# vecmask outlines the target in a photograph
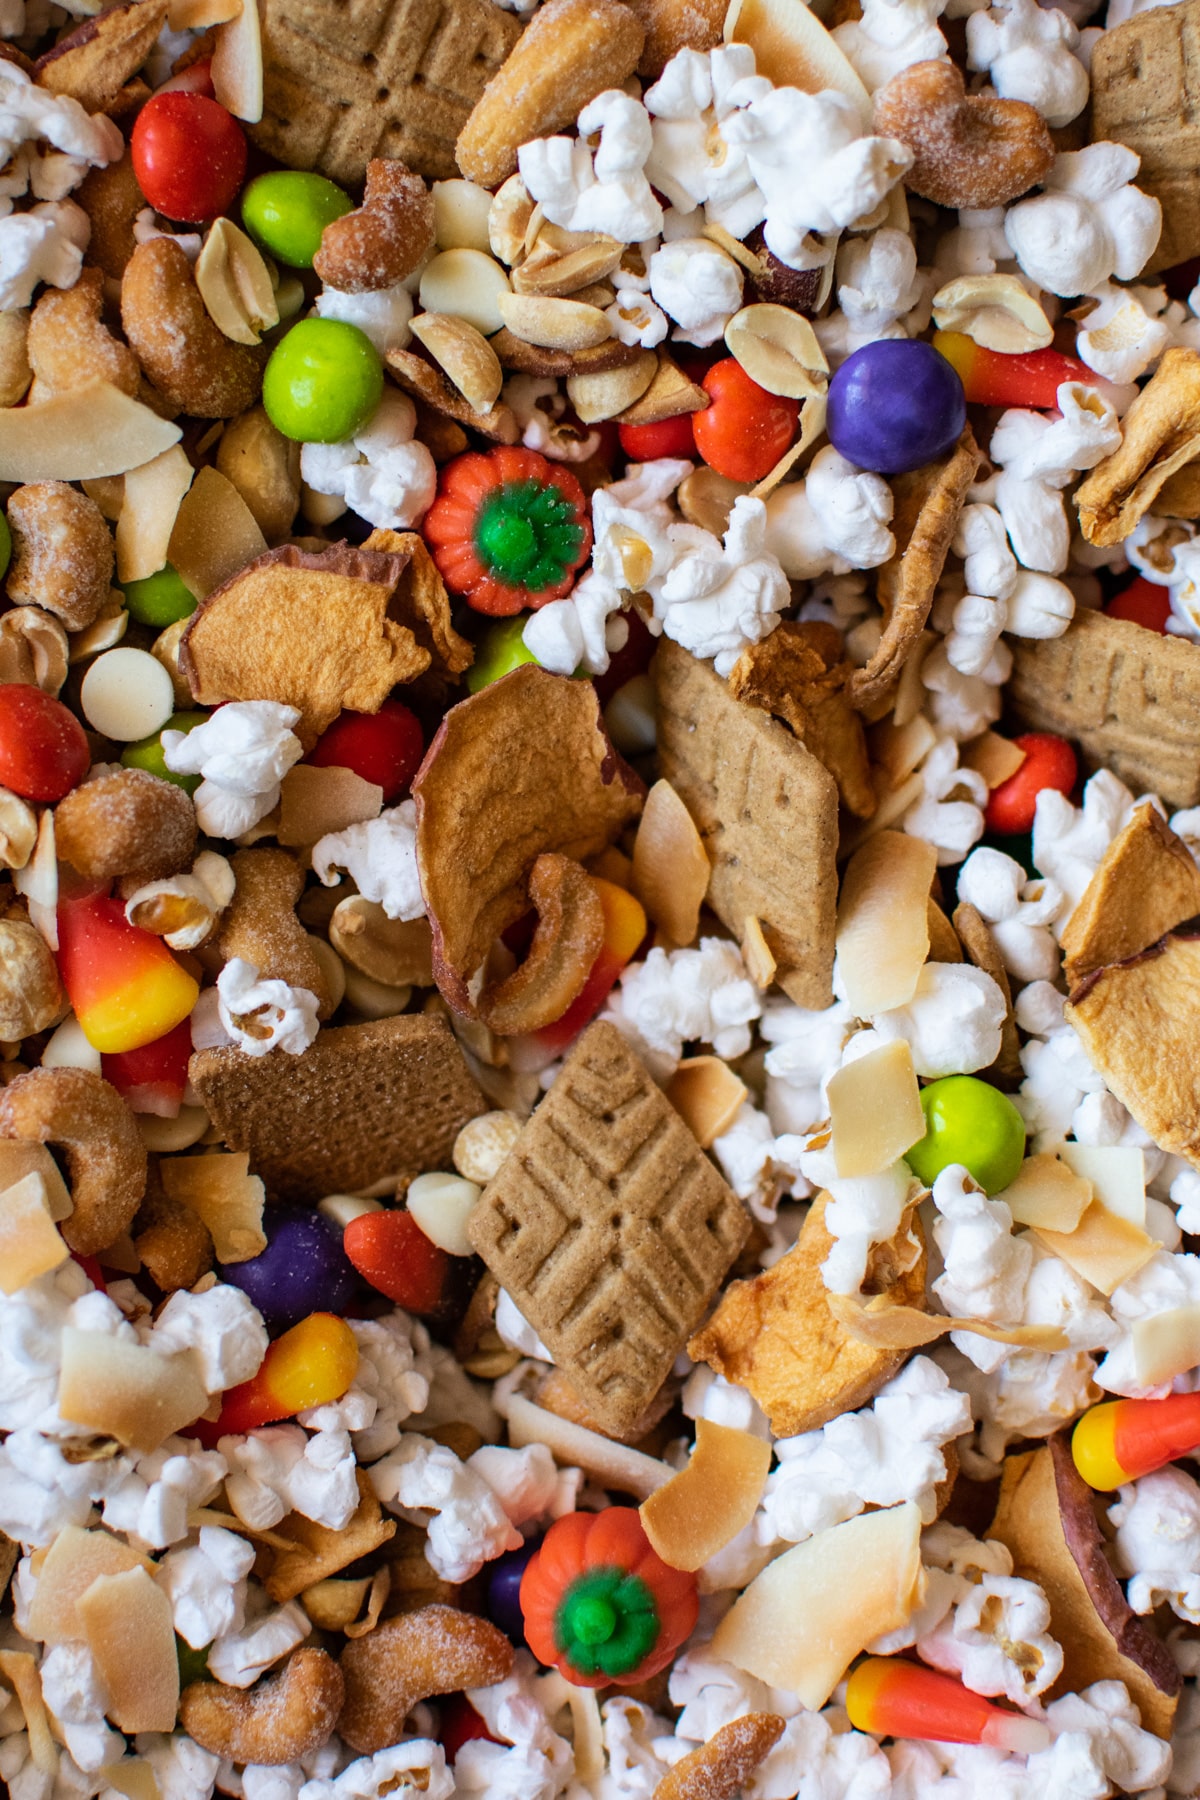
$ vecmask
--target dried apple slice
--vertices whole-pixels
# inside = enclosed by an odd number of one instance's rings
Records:
[[[1049,1352],[1070,1348],[1066,1332],[1051,1325],[997,1325],[975,1319],[926,1312],[910,1305],[893,1303],[888,1296],[865,1297],[829,1294],[828,1308],[843,1330],[857,1342],[881,1350],[906,1351],[925,1346],[954,1331],[968,1331],[986,1339],[1027,1349]]]
[[[38,406],[0,409],[0,480],[27,483],[54,480],[77,481],[122,475],[154,459],[180,439],[182,430],[107,382],[98,381],[55,395]]]
[[[880,1012],[906,1005],[912,998],[929,949],[927,902],[937,864],[935,848],[924,840],[885,829],[877,832],[852,856],[843,876],[836,937],[838,962],[846,998],[859,1018],[870,1019]]]
[[[841,1067],[827,1084],[835,1164],[839,1178],[869,1176],[890,1167],[925,1135],[926,1124],[910,1045],[904,1040],[895,1040]]]
[[[183,1203],[199,1216],[211,1234],[217,1259],[223,1264],[246,1261],[262,1253],[267,1242],[262,1223],[266,1194],[261,1178],[249,1175],[249,1158],[247,1153],[221,1154],[165,1158],[159,1166],[164,1188],[169,1198]]]
[[[167,1595],[141,1567],[94,1580],[76,1605],[85,1638],[111,1699],[107,1715],[125,1732],[172,1732],[175,1724],[180,1686],[171,1604]]]
[[[1042,1244],[1106,1296],[1146,1264],[1161,1246],[1140,1227],[1112,1213],[1098,1200],[1093,1200],[1072,1232],[1061,1232],[1035,1228],[1035,1234]]]
[[[49,1194],[43,1176],[34,1170],[0,1194],[0,1292],[12,1295],[41,1275],[59,1266],[69,1255],[68,1248],[51,1216]]]
[[[1191,854],[1153,805],[1148,802],[1138,807],[1125,827],[1110,845],[1064,929],[1062,939],[1068,983],[1073,987],[1094,970],[1126,959],[1147,948],[1176,927],[1200,913],[1200,871]]]
[[[1092,1184],[1056,1156],[1043,1153],[1026,1158],[1013,1182],[994,1197],[1008,1205],[1015,1223],[1061,1232],[1074,1232],[1093,1197]]]
[[[123,1541],[101,1529],[88,1530],[68,1525],[59,1532],[45,1555],[29,1606],[29,1635],[50,1645],[83,1638],[83,1627],[77,1609],[79,1599],[100,1576],[124,1573],[136,1568],[152,1568],[152,1564]]]
[[[61,1418],[117,1439],[122,1444],[144,1452],[155,1449],[169,1435],[200,1417],[208,1406],[208,1396],[191,1351],[165,1357],[139,1344],[126,1342],[101,1333],[66,1327],[62,1333],[62,1356],[58,1403]]]
[[[712,870],[700,834],[685,804],[669,781],[660,778],[648,792],[633,849],[633,888],[650,918],[677,947],[691,944],[697,936],[700,912]]]
[[[687,1466],[645,1501],[639,1510],[646,1533],[657,1554],[673,1568],[695,1572],[727,1545],[751,1521],[762,1496],[772,1456],[770,1443],[747,1432],[700,1419],[697,1423],[695,1447]]]
[[[820,1532],[775,1560],[747,1587],[718,1627],[712,1642],[713,1653],[770,1685],[792,1690],[814,1712],[824,1706],[854,1657],[880,1636],[904,1626],[923,1597],[924,1577],[920,1554],[921,1513],[916,1503],[911,1502],[865,1514]]]

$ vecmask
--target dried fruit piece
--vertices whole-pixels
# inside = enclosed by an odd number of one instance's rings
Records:
[[[859,818],[872,818],[877,806],[862,720],[850,703],[846,690],[854,669],[845,656],[843,640],[836,628],[819,621],[783,621],[765,640],[742,651],[729,677],[730,691],[740,699],[780,718],[835,777],[842,802]]]
[[[1200,454],[1200,351],[1175,347],[1166,351],[1150,381],[1139,393],[1122,420],[1122,444],[1084,477],[1075,494],[1081,530],[1090,543],[1108,547],[1124,541],[1151,506],[1168,480]]]
[[[520,966],[502,981],[485,986],[477,1001],[477,1014],[490,1029],[502,1034],[536,1031],[561,1018],[585,984],[604,940],[604,915],[596,885],[577,861],[552,853],[542,853],[534,863],[529,876],[529,899],[538,917],[529,951]]]
[[[1148,802],[1138,807],[1125,827],[1110,844],[1062,934],[1066,978],[1072,987],[1106,964],[1121,962],[1147,948],[1176,927],[1200,914],[1200,871],[1185,844],[1175,835],[1157,808]]]

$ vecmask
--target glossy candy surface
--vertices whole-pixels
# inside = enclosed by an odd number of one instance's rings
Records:
[[[74,898],[60,898],[58,913],[59,948],[56,956],[60,975],[82,1031],[94,1048],[109,1054],[136,1050],[166,1036],[189,1015],[199,995],[199,985],[159,938],[128,923],[121,900],[101,892]]]
[[[531,1539],[521,1549],[505,1553],[487,1565],[487,1591],[486,1608],[488,1617],[518,1645],[525,1642],[524,1621],[520,1603],[520,1589],[526,1568],[539,1547],[540,1539]]]
[[[1038,794],[1047,787],[1068,796],[1075,786],[1078,770],[1075,752],[1066,740],[1053,734],[1033,733],[1016,737],[1012,742],[1025,753],[1025,760],[1012,776],[990,792],[984,821],[989,832],[1005,835],[1019,835],[1032,829]]]
[[[125,746],[121,755],[121,763],[127,767],[144,769],[162,779],[169,780],[191,795],[199,787],[202,776],[176,773],[167,767],[162,745],[162,731]],[[207,712],[197,710],[173,713],[162,729],[187,732],[201,724],[210,716]]]
[[[958,1679],[897,1656],[867,1658],[854,1669],[847,1684],[846,1709],[852,1725],[858,1730],[879,1735],[981,1745],[1028,1755],[1046,1747],[1050,1740],[1049,1728],[1041,1722],[1006,1710],[971,1692]]]
[[[407,792],[424,754],[424,739],[420,724],[412,710],[397,699],[386,699],[375,715],[344,711],[321,736],[306,760],[311,765],[321,767],[339,766],[349,768],[365,780],[384,788],[384,805],[392,805]]]
[[[184,1019],[163,1036],[135,1049],[101,1056],[101,1073],[122,1095],[133,1110],[166,1118],[177,1117],[186,1087],[192,1044],[189,1020]]]
[[[1000,1191],[1013,1180],[1022,1161],[1025,1142],[1025,1125],[1011,1100],[988,1083],[967,1075],[956,1075],[932,1082],[921,1091],[921,1103],[927,1122],[926,1135],[905,1154],[905,1159],[919,1180],[931,1188],[938,1173],[952,1164],[962,1164],[989,1195]]]
[[[263,1223],[268,1245],[257,1257],[221,1267],[222,1280],[244,1291],[263,1316],[270,1331],[280,1331],[297,1323],[316,1309],[341,1315],[360,1290],[357,1276],[344,1251],[341,1231],[320,1213],[291,1213],[268,1207]]]
[[[153,96],[138,113],[130,139],[131,160],[139,186],[152,207],[171,220],[203,224],[229,209],[245,177],[247,146],[241,127],[224,106],[202,94],[177,91]]]
[[[197,600],[173,568],[169,563],[153,575],[124,584],[125,605],[131,617],[139,622],[161,629],[191,614],[197,606]]]
[[[279,170],[257,176],[247,187],[242,197],[242,217],[247,231],[260,248],[280,262],[296,268],[310,268],[320,246],[323,227],[352,210],[354,203],[344,190],[319,173]]]
[[[522,636],[527,620],[523,614],[490,624],[477,646],[475,660],[465,677],[469,693],[474,694],[526,663],[535,663],[537,659],[524,643]]]
[[[934,348],[950,362],[960,376],[968,403],[1038,409],[1055,408],[1058,387],[1064,383],[1080,382],[1092,387],[1107,388],[1087,365],[1050,347],[1021,354],[1008,354],[984,348],[962,333],[938,330],[933,337]]]
[[[387,1210],[361,1214],[346,1226],[343,1237],[344,1253],[365,1281],[406,1310],[422,1315],[435,1314],[443,1304],[453,1259],[424,1234],[411,1214],[405,1210]]]
[[[1090,1409],[1076,1424],[1072,1437],[1072,1455],[1080,1475],[1092,1488],[1107,1492],[1163,1467],[1200,1446],[1200,1393],[1170,1394],[1160,1399],[1106,1401]]]
[[[354,1380],[359,1361],[358,1343],[346,1322],[326,1311],[309,1315],[270,1345],[256,1375],[249,1381],[225,1392],[216,1435],[249,1431],[341,1397]]]
[[[454,459],[441,470],[436,499],[423,520],[422,531],[446,585],[476,611],[495,617],[510,617],[527,608],[537,608],[568,593],[592,546],[591,512],[577,478],[568,469],[526,449],[502,446],[485,453],[471,451]]]
[[[695,458],[696,442],[693,429],[693,415],[685,413],[671,418],[646,424],[627,424],[619,426],[619,440],[621,448],[631,462],[641,462],[662,458]]]
[[[373,415],[383,395],[382,363],[372,343],[357,326],[338,320],[312,317],[299,320],[275,347],[264,371],[263,403],[272,422],[283,435],[299,442],[337,442],[352,437]]]
[[[1164,585],[1150,581],[1143,576],[1138,576],[1129,585],[1107,602],[1104,609],[1107,616],[1132,622],[1164,635],[1171,612],[1169,589]]]
[[[32,685],[10,682],[0,685],[0,784],[28,801],[58,802],[79,783],[92,762],[85,732],[76,717],[59,700]]]
[[[827,431],[834,448],[857,467],[883,474],[901,474],[947,454],[959,439],[966,421],[966,403],[962,382],[949,362],[924,341],[905,339],[881,339],[856,350],[834,372],[828,390]]]
[[[711,366],[701,381],[712,402],[708,408],[689,417],[695,448],[710,468],[734,481],[756,482],[766,475],[786,452],[795,435],[799,413],[799,401],[772,394],[751,379],[734,357],[727,357]]]

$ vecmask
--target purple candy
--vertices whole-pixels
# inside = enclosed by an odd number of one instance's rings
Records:
[[[541,1537],[535,1537],[518,1550],[505,1553],[489,1565],[487,1571],[488,1578],[486,1608],[489,1617],[517,1646],[525,1642],[523,1615],[519,1598],[521,1580],[528,1564],[541,1542]]]
[[[928,343],[906,339],[881,339],[857,350],[840,365],[829,383],[826,428],[833,447],[857,467],[883,474],[896,474],[912,470],[951,451],[966,423],[966,401],[957,370]]]
[[[243,1290],[262,1314],[270,1331],[281,1332],[316,1311],[343,1314],[358,1293],[358,1277],[342,1248],[342,1230],[319,1213],[285,1212],[268,1208],[263,1220],[268,1246],[254,1259],[220,1267],[223,1280]]]

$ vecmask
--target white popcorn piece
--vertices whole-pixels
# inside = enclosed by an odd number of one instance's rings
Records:
[[[421,894],[416,858],[416,805],[411,799],[383,811],[378,817],[321,837],[312,850],[312,867],[325,887],[337,885],[336,869],[346,869],[364,898],[381,904],[388,918],[410,921],[423,916],[426,908]]]
[[[725,137],[721,124],[737,110],[770,91],[771,83],[755,73],[755,54],[748,44],[726,44],[706,53],[684,48],[667,63],[658,81],[646,92],[645,105],[652,117],[653,146],[646,165],[647,176],[680,214],[687,215],[703,204],[707,219],[742,238],[764,218],[764,201],[741,149]]]
[[[65,199],[40,204],[27,211],[0,218],[0,312],[29,306],[39,283],[65,290],[73,286],[78,278],[91,229],[86,213],[72,201]],[[4,62],[5,70],[15,66]]]
[[[932,1230],[943,1259],[944,1270],[932,1286],[947,1313],[997,1323],[1015,1323],[1022,1315],[1025,1289],[1034,1256],[1028,1237],[1012,1237],[1012,1213],[1002,1200],[989,1200],[962,1165],[954,1164],[941,1171],[934,1182],[933,1199],[938,1214]]]
[[[774,1221],[780,1199],[785,1191],[797,1198],[805,1198],[812,1191],[809,1182],[800,1171],[798,1155],[791,1152],[800,1141],[793,1137],[777,1137],[767,1116],[747,1100],[742,1105],[728,1129],[713,1142],[712,1150],[731,1188],[749,1207],[753,1215],[765,1224]]]
[[[771,1437],[769,1424],[764,1413],[747,1390],[728,1381],[705,1364],[694,1366],[686,1381],[681,1396],[681,1405],[685,1416],[697,1420],[704,1418],[733,1429],[741,1430],[766,1440]]]
[[[584,462],[594,455],[601,441],[599,432],[564,420],[569,404],[554,378],[513,373],[504,383],[502,400],[513,409],[521,428],[523,445],[555,461]],[[617,299],[641,291],[623,285]],[[615,333],[623,342],[629,341],[613,323]],[[665,321],[662,336],[666,334]],[[621,280],[627,279],[622,271]]]
[[[124,151],[124,140],[118,126],[101,112],[90,116],[78,101],[40,86],[15,62],[5,60],[0,67],[0,167],[9,162],[26,142],[42,139],[56,149],[91,166],[105,166],[119,159]]]
[[[1063,1669],[1063,1649],[1050,1633],[1050,1607],[1043,1589],[1033,1582],[1008,1575],[985,1573],[934,1631],[917,1638],[920,1659],[959,1678],[973,1693],[1002,1696],[1022,1706],[1052,1686]]]
[[[316,299],[314,310],[318,316],[350,323],[362,330],[382,357],[391,349],[406,349],[412,339],[409,324],[413,311],[413,299],[406,286],[401,283],[381,289],[359,293],[348,293],[326,286]]]
[[[175,1630],[192,1648],[201,1649],[217,1638],[240,1631],[244,1624],[248,1576],[256,1559],[253,1542],[221,1527],[201,1526],[197,1545],[170,1552],[160,1563],[156,1580],[171,1601]]]
[[[373,1462],[400,1443],[402,1423],[427,1407],[434,1370],[429,1338],[424,1326],[397,1309],[376,1320],[347,1320],[358,1346],[359,1359],[354,1381],[341,1400],[298,1413],[298,1422],[310,1431],[346,1430],[351,1433],[356,1456],[362,1466]]]
[[[995,92],[1002,98],[1023,101],[1035,107],[1052,127],[1061,127],[1074,119],[1087,103],[1089,84],[1086,68],[1074,53],[1079,44],[1079,30],[1064,13],[1052,7],[1040,8],[1034,0],[995,0],[988,11],[975,11],[967,21],[968,67],[988,73]]]
[[[1028,1773],[1050,1800],[1055,1796],[1078,1796],[1080,1800],[1101,1800],[1114,1791],[1136,1795],[1163,1782],[1171,1767],[1170,1745],[1141,1727],[1138,1710],[1122,1681],[1103,1681],[1049,1703],[1045,1716],[1056,1737],[1050,1747],[1027,1758]]]
[[[354,512],[376,527],[403,531],[416,525],[432,503],[437,489],[437,468],[427,447],[415,439],[416,411],[410,396],[390,387],[370,419],[351,439],[332,443],[305,442],[301,451],[301,475],[314,492],[341,497]]]
[[[1172,334],[1157,305],[1150,311],[1155,294],[1166,297],[1162,290],[1121,287],[1104,282],[1089,297],[1097,303],[1076,336],[1076,354],[1099,375],[1115,383],[1131,383],[1151,368],[1171,342]]]
[[[136,244],[144,244],[159,239],[168,239],[177,245],[192,265],[196,263],[203,245],[202,235],[198,232],[177,232],[172,230],[151,207],[146,206],[137,213],[133,225],[133,235]]]
[[[666,1749],[670,1736],[669,1727],[645,1706],[622,1696],[615,1696],[603,1704],[601,1711],[604,1749],[610,1783],[618,1796],[640,1797],[651,1793],[667,1773],[669,1766],[659,1752]]]
[[[811,580],[824,573],[841,573],[880,566],[895,553],[895,540],[890,528],[894,503],[890,488],[881,477],[858,469],[829,445],[816,454],[803,481],[782,484],[767,498],[765,545],[791,580]]]
[[[875,1244],[888,1242],[897,1235],[913,1182],[911,1172],[902,1159],[871,1177],[839,1178],[830,1149],[800,1155],[801,1168],[813,1185],[825,1188],[829,1195],[824,1222],[835,1243],[821,1266],[825,1286],[834,1293],[857,1294],[861,1288],[870,1251]]]
[[[298,1425],[285,1424],[258,1429],[248,1435],[222,1437],[218,1446],[231,1471],[226,1481],[226,1495],[235,1513],[247,1526],[266,1530],[277,1523],[291,1509],[333,1530],[342,1530],[356,1510],[359,1498],[355,1474],[356,1462],[346,1430],[323,1430],[310,1438]]]
[[[828,1116],[823,1084],[841,1065],[844,1045],[856,1022],[844,1000],[818,1012],[801,1008],[779,998],[766,998],[758,1030],[769,1047],[764,1064],[767,1079],[766,1108],[774,1131],[803,1135]]]
[[[523,1543],[494,1491],[476,1471],[460,1461],[450,1449],[415,1433],[406,1433],[397,1447],[369,1470],[372,1486],[383,1505],[418,1523],[427,1523],[426,1555],[434,1571],[450,1582],[461,1583],[473,1577],[485,1563]]]
[[[1010,549],[1002,518],[995,507],[975,502],[964,507],[959,517],[952,546],[955,554],[964,560],[964,578],[968,592],[1004,600],[1010,597],[1016,585],[1018,573],[1015,559]]]
[[[1001,990],[990,976],[970,965],[929,962],[923,966],[913,998],[906,1006],[876,1015],[872,1027],[886,1041],[902,1038],[910,1044],[917,1073],[928,1080],[951,1074],[970,1073],[989,1066],[999,1053],[1002,1027],[1007,1009]]]
[[[762,1011],[761,997],[748,975],[738,945],[724,939],[702,938],[698,948],[670,951],[654,947],[643,961],[628,964],[604,1014],[629,1040],[658,1079],[666,1079],[678,1064],[686,1042],[702,1041],[726,1059],[742,1055],[751,1046],[750,1026]]]
[[[192,1041],[196,1048],[206,1048],[222,1042],[235,1044],[245,1053],[258,1058],[277,1048],[294,1055],[301,1055],[317,1037],[319,1000],[310,990],[294,987],[279,979],[261,979],[256,966],[236,956],[224,965],[211,992],[213,998],[197,1006],[192,1015]]]
[[[1113,407],[1094,390],[1077,383],[1064,383],[1057,392],[1061,416],[1054,421],[1040,414],[1016,409],[1005,412],[994,430],[989,455],[1000,468],[994,484],[995,502],[1002,516],[1018,561],[1026,568],[1053,575],[1068,567],[1070,532],[1060,491],[1081,471],[1092,467],[1118,447],[1122,437]]]
[[[990,664],[1008,622],[1008,610],[1006,601],[967,592],[956,604],[951,629],[944,641],[949,663],[963,675],[982,676]]]
[[[1118,1572],[1128,1580],[1127,1597],[1135,1612],[1148,1615],[1164,1600],[1181,1619],[1200,1624],[1200,1485],[1180,1467],[1168,1466],[1120,1488],[1118,1501],[1108,1508],[1109,1518],[1117,1528]]]
[[[863,237],[846,238],[839,246],[836,259],[837,309],[814,323],[819,341],[835,365],[864,344],[883,338],[906,335],[902,321],[920,302],[926,290],[926,280],[918,273],[916,250],[908,234],[888,225]]]
[[[391,1800],[450,1800],[456,1791],[454,1775],[447,1769],[443,1747],[432,1740],[416,1738],[351,1762],[340,1774],[310,1780],[300,1790],[299,1800],[382,1800],[385,1795]]]
[[[636,243],[656,235],[662,230],[662,210],[643,171],[653,145],[651,123],[645,107],[617,88],[600,93],[578,116],[579,138],[556,137],[535,139],[519,147],[518,167],[527,188],[552,223],[573,231],[601,232],[627,243]],[[593,154],[585,139],[598,132],[600,142]]]
[[[1043,193],[1010,207],[1005,220],[1006,237],[1022,269],[1045,290],[1065,297],[1087,293],[1114,277],[1132,281],[1139,273],[1157,244],[1161,228],[1161,207],[1157,199],[1132,186],[1141,159],[1124,145],[1098,141],[1077,152],[1060,152],[1043,182]]]
[[[666,243],[651,256],[648,270],[651,294],[658,307],[679,326],[675,336],[695,345],[707,346],[717,341],[742,303],[743,275],[737,263],[713,242],[701,237],[682,237]]]
[[[145,926],[146,908],[153,908],[168,918],[177,917],[182,923],[162,933],[164,942],[174,949],[195,949],[208,937],[216,920],[232,900],[237,884],[230,862],[215,852],[206,850],[200,852],[189,872],[144,884],[132,893],[126,903],[126,918],[132,924]]]
[[[605,309],[605,315],[609,320],[615,337],[625,345],[652,349],[665,339],[670,328],[665,314],[643,291],[627,286],[619,286],[612,304]]]
[[[1200,1257],[1160,1250],[1138,1271],[1115,1289],[1109,1299],[1110,1310],[1119,1326],[1127,1328],[1140,1319],[1176,1309],[1200,1304]],[[1096,1371],[1097,1383],[1111,1393],[1130,1396],[1160,1395],[1170,1391],[1170,1385],[1148,1390],[1138,1382],[1131,1335],[1126,1328]]]
[[[138,1755],[151,1765],[161,1800],[210,1800],[220,1766],[220,1757],[202,1748],[182,1732],[169,1734],[139,1733],[134,1741]]]
[[[552,1455],[544,1445],[536,1444],[520,1449],[513,1449],[492,1445],[484,1445],[467,1458],[465,1466],[482,1479],[496,1496],[512,1524],[518,1526],[538,1520],[550,1513],[558,1491],[558,1472]]]
[[[835,26],[832,35],[872,93],[893,76],[917,62],[948,59],[947,44],[936,22],[945,8],[945,0],[866,0],[860,19]]]
[[[663,632],[698,657],[713,660],[718,674],[728,675],[742,650],[770,635],[783,611],[792,603],[788,579],[766,545],[766,510],[763,502],[741,494],[734,503],[722,544],[698,527],[674,526],[671,538],[685,549],[660,582],[652,582],[648,589],[654,601],[654,618]]]
[[[1076,604],[1075,595],[1067,585],[1051,576],[1021,569],[1007,602],[1006,632],[1018,637],[1041,640],[1053,639],[1063,635],[1074,616]]]
[[[921,683],[927,694],[929,711],[937,731],[960,744],[977,736],[1000,717],[1002,703],[1000,688],[1011,669],[1007,646],[998,645],[984,675],[975,676],[963,674],[950,663],[944,640],[934,646],[921,664]],[[983,831],[962,844],[959,854],[963,854]]]
[[[986,846],[975,849],[963,864],[958,877],[958,897],[977,909],[988,925],[1007,972],[1021,982],[1053,981],[1059,972],[1060,956],[1050,927],[1061,911],[1064,897],[1055,882],[1028,878],[1023,867],[1004,853]]]
[[[79,1641],[53,1644],[44,1657],[39,1669],[43,1699],[59,1724],[68,1753],[81,1770],[92,1773],[124,1754],[124,1739],[108,1728],[105,1717],[109,1701],[108,1692],[87,1646]]]
[[[1038,796],[1033,829],[1033,859],[1039,871],[1056,884],[1063,894],[1063,908],[1055,922],[1057,936],[1077,905],[1109,845],[1127,823],[1137,802],[1127,787],[1109,770],[1101,770],[1085,784],[1082,807],[1076,809],[1067,797],[1053,789],[1042,789]]]
[[[298,709],[270,700],[228,702],[188,733],[164,730],[161,739],[166,766],[174,773],[199,775],[203,778],[193,797],[200,828],[213,837],[235,838],[250,830],[279,803],[281,778],[303,754],[303,747],[292,729],[301,716]]]
[[[500,1288],[493,1322],[497,1333],[508,1347],[517,1351],[524,1357],[550,1364],[554,1361],[553,1355],[533,1327],[520,1311],[508,1290]]]
[[[248,1598],[247,1617],[242,1627],[225,1633],[209,1647],[208,1668],[217,1680],[236,1688],[247,1688],[309,1635],[312,1627],[302,1607],[294,1601],[273,1609],[261,1589],[251,1589]]]

